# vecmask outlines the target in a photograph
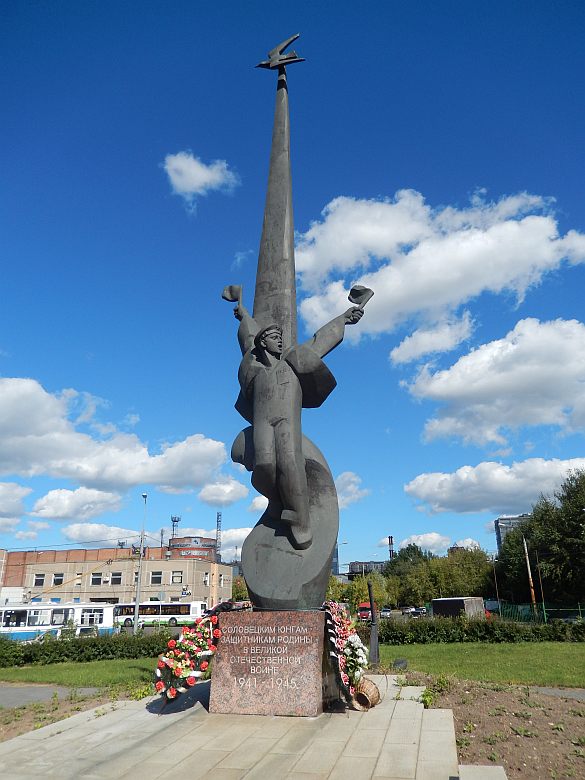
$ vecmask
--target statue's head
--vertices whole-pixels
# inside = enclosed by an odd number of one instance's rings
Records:
[[[271,324],[260,331],[256,336],[254,340],[255,346],[263,349],[267,352],[273,355],[281,355],[283,350],[282,332],[282,328],[275,324]]]

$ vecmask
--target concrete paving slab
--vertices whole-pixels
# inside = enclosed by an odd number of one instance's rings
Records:
[[[459,765],[459,776],[460,780],[507,780],[507,776],[502,766],[487,766]]]
[[[374,778],[396,778],[412,780],[448,780],[458,773],[452,713],[448,711],[426,710],[415,701],[385,698],[378,706],[367,712],[326,713],[314,719],[211,714],[205,709],[209,691],[202,684],[200,692],[161,710],[159,699],[135,702],[122,702],[78,714],[68,719],[0,744],[0,762],[3,780],[18,780],[41,776],[49,780],[170,780],[183,775],[192,780],[214,776],[214,780],[263,780],[274,777],[284,780],[370,780]],[[492,772],[498,767],[473,768],[492,771],[487,780],[505,780],[505,774]],[[469,774],[461,780],[485,780],[481,774]]]
[[[420,701],[420,698],[425,689],[425,686],[403,686],[400,690],[400,700],[407,700]]]
[[[61,700],[67,699],[74,695],[81,697],[85,697],[97,695],[101,689],[93,687],[73,688],[60,686],[44,685],[24,685],[9,683],[0,683],[0,707],[9,708],[14,708],[37,702],[43,702],[50,701],[55,694]]]

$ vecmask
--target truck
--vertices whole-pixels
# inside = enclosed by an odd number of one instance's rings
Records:
[[[464,615],[467,617],[481,618],[485,618],[484,602],[482,597],[453,597],[451,598],[443,598],[433,599],[432,604],[432,612],[434,616],[453,617]]]

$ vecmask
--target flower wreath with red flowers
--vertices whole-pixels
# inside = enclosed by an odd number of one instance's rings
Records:
[[[329,643],[329,653],[337,682],[343,696],[349,704],[353,703],[356,687],[363,674],[363,670],[367,667],[367,649],[360,640],[355,627],[355,623],[350,620],[344,607],[333,601],[327,601],[323,606],[326,616],[326,626]]]
[[[208,617],[198,618],[193,627],[184,627],[181,634],[177,640],[173,639],[169,640],[166,651],[159,656],[155,673],[155,691],[164,697],[165,704],[168,700],[174,699],[194,686],[199,678],[203,676],[209,665],[209,661],[215,652],[222,634],[218,624],[218,617],[214,615]]]

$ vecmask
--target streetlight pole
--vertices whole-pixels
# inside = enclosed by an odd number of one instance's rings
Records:
[[[534,617],[536,617],[537,613],[536,601],[533,582],[532,575],[528,553],[526,540],[523,534],[522,538],[525,556],[529,583],[531,600],[533,611]]]
[[[135,636],[138,630],[139,610],[140,603],[141,581],[142,564],[144,544],[144,537],[146,521],[147,507],[147,493],[143,493],[142,497],[144,501],[144,508],[142,526],[140,538],[139,557],[137,578],[135,596],[134,621],[133,628],[133,633]]]

